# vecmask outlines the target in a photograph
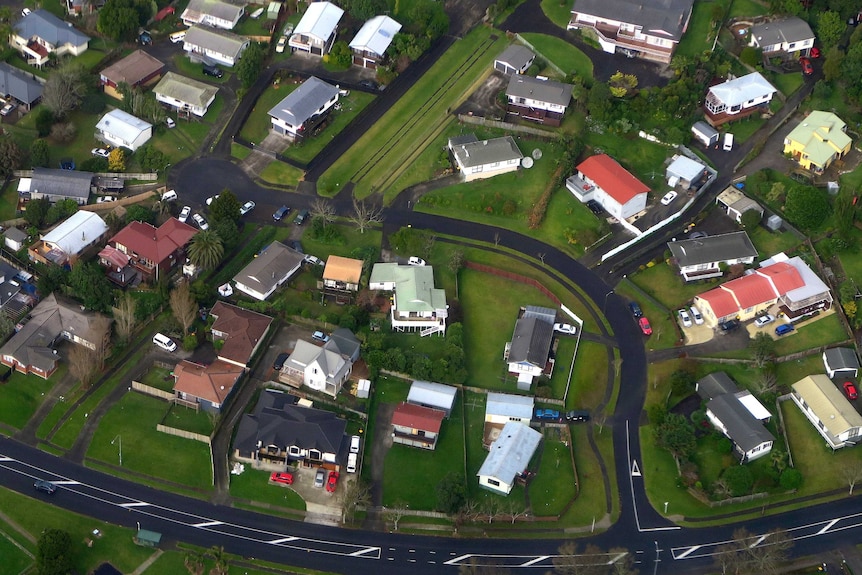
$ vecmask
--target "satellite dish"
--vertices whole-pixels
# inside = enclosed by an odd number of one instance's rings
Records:
[[[521,166],[526,169],[528,169],[532,167],[534,163],[533,159],[530,157],[524,157],[521,162]]]
[[[532,152],[532,158],[536,160],[541,159],[543,153],[542,153],[541,149],[535,148]]]

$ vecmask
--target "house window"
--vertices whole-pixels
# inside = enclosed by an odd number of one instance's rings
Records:
[[[795,48],[796,44],[797,43],[790,43],[788,46],[788,50],[793,50]]]
[[[289,455],[293,457],[298,457],[301,455],[301,451],[299,447],[295,446],[291,446],[288,450]]]
[[[486,482],[490,485],[496,486],[500,486],[500,482],[497,480],[490,478],[488,478]]]
[[[420,437],[425,437],[426,433],[426,431],[424,430],[417,430],[416,435]]]
[[[321,452],[318,450],[311,449],[313,450],[309,450],[308,454],[309,458],[317,460],[321,460]]]

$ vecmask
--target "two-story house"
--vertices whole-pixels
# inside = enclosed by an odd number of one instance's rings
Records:
[[[862,417],[851,403],[825,374],[808,375],[792,385],[791,398],[825,441],[830,448],[834,450],[844,447],[858,444],[862,439]]]
[[[186,9],[182,12],[181,17],[184,24],[189,27],[199,24],[230,30],[234,28],[244,14],[245,1],[233,2],[221,0],[190,0]]]
[[[507,114],[539,123],[554,126],[559,126],[568,106],[571,102],[573,86],[545,78],[537,78],[520,74],[512,74],[509,81],[506,92],[507,102]]]
[[[582,203],[596,200],[611,216],[621,220],[626,220],[645,210],[650,189],[607,154],[599,154],[590,157],[577,166],[577,172],[566,180],[566,188]]]
[[[312,76],[268,111],[271,119],[271,128],[274,133],[293,139],[309,135],[326,117],[330,109],[337,103],[340,89]]]
[[[78,211],[49,232],[45,234],[28,248],[28,255],[31,260],[44,264],[60,266],[70,268],[77,262],[88,249],[101,243],[110,229],[100,216],[95,213],[86,211]]]
[[[288,44],[292,51],[300,51],[321,56],[328,53],[335,41],[338,24],[345,11],[328,1],[309,3],[305,13],[295,28],[289,39]]]
[[[156,99],[175,110],[180,114],[188,116],[192,114],[198,117],[203,117],[214,100],[218,91],[217,87],[168,71],[153,89]]]
[[[216,318],[210,329],[214,342],[219,341],[223,342],[217,354],[219,360],[246,368],[264,340],[270,328],[273,321],[271,317],[226,303],[219,300],[210,311],[210,316]]]
[[[739,231],[726,234],[667,242],[672,258],[679,268],[680,274],[686,282],[723,276],[722,266],[740,264],[751,265],[759,254],[745,231]]]
[[[152,137],[153,125],[117,108],[105,114],[95,126],[95,138],[115,147],[124,147],[134,152]]]
[[[234,34],[223,29],[202,25],[195,25],[187,30],[184,39],[183,49],[193,61],[210,61],[230,67],[234,66],[250,43],[248,38]]]
[[[155,283],[164,278],[169,277],[174,270],[185,261],[186,247],[196,233],[196,229],[174,218],[170,218],[158,228],[148,223],[136,221],[130,223],[109,240],[109,245],[99,255],[102,264],[111,268],[121,262],[112,256],[114,250],[128,258],[124,265],[129,265],[146,282]]]
[[[742,119],[748,116],[768,109],[769,103],[777,90],[759,72],[753,72],[744,76],[733,78],[709,88],[704,103],[706,120],[714,127],[732,121]]]
[[[391,434],[393,443],[397,443],[413,447],[430,450],[435,449],[445,415],[443,411],[409,403],[403,402],[397,406],[392,415],[391,422],[392,430]]]
[[[765,57],[772,57],[779,54],[796,54],[807,55],[815,43],[815,36],[808,23],[798,17],[794,16],[789,18],[776,20],[755,25],[751,27],[749,45],[761,49]]]
[[[310,342],[299,339],[296,343],[293,351],[285,362],[279,374],[279,381],[295,387],[305,386],[313,390],[321,392],[333,397],[337,396],[344,384],[349,379],[352,369],[352,361],[343,355],[328,342],[322,347]]]
[[[359,290],[361,277],[363,269],[363,260],[331,255],[327,258],[322,277],[322,286],[325,293],[333,296],[342,301],[350,301]]]
[[[11,47],[19,52],[27,63],[34,66],[41,67],[48,62],[52,54],[56,57],[67,55],[77,56],[83,53],[88,49],[89,37],[44,9],[38,9],[30,12],[15,23],[9,41]]]
[[[448,147],[452,161],[464,181],[472,181],[491,177],[518,170],[523,160],[523,155],[513,137],[507,136],[480,141],[473,132],[459,136],[449,138]]]
[[[376,263],[372,270],[369,289],[393,292],[393,303],[390,310],[390,320],[393,331],[410,332],[418,331],[422,337],[437,333],[445,335],[448,306],[444,289],[434,287],[433,268],[429,266],[400,265],[396,263]]]
[[[554,309],[535,306],[528,306],[521,309],[521,315],[516,321],[511,342],[507,342],[504,352],[504,360],[508,365],[508,372],[518,376],[517,387],[521,390],[529,390],[534,378],[545,374],[550,375],[553,367],[553,362],[549,360],[550,349],[553,337],[553,329],[556,313]]]
[[[377,16],[365,22],[349,45],[353,55],[353,64],[365,68],[376,69],[379,63],[383,60],[385,53],[395,36],[403,26],[388,16]]]
[[[848,154],[852,146],[852,139],[846,132],[847,128],[846,123],[833,113],[816,110],[809,113],[784,139],[784,154],[792,157],[802,168],[810,170],[816,174],[822,174],[832,163]]]
[[[165,65],[160,61],[142,50],[138,50],[102,70],[100,74],[100,81],[106,94],[120,100],[124,99],[122,95],[117,88],[121,83],[125,83],[131,88],[144,88],[158,81],[164,71]]]

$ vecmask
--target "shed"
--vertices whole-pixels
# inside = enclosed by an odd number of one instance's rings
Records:
[[[154,531],[139,529],[136,534],[133,540],[136,545],[148,547],[158,547],[163,534]]]
[[[719,139],[719,132],[704,121],[698,121],[692,126],[691,130],[696,139],[703,143],[707,147],[717,144]]]
[[[855,351],[850,348],[831,348],[823,352],[822,357],[826,371],[830,378],[841,377],[857,377],[860,363]]]
[[[5,231],[5,245],[10,249],[14,251],[20,251],[24,246],[24,242],[28,239],[28,234],[19,228],[12,227]]]
[[[409,403],[443,411],[448,419],[451,413],[457,393],[457,388],[443,384],[425,381],[414,381],[411,386],[407,399],[408,404]]]
[[[668,166],[666,170],[666,177],[669,185],[674,186],[678,183],[685,187],[691,187],[700,180],[706,170],[704,165],[683,155],[677,155]]]

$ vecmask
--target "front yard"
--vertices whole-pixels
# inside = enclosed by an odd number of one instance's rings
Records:
[[[32,374],[27,375],[14,371],[5,383],[0,383],[0,423],[7,425],[15,429],[21,429],[33,415],[45,399],[45,394],[50,392],[55,383],[59,382],[66,372],[65,364],[61,363],[61,368],[52,377],[47,380]],[[10,369],[4,366],[3,370]]]
[[[241,475],[230,475],[230,493],[232,497],[254,502],[264,503],[277,508],[281,507],[296,510],[304,511],[306,507],[304,500],[297,492],[288,487],[270,484],[268,480],[271,473],[265,471],[253,469],[247,464],[245,470]]]

